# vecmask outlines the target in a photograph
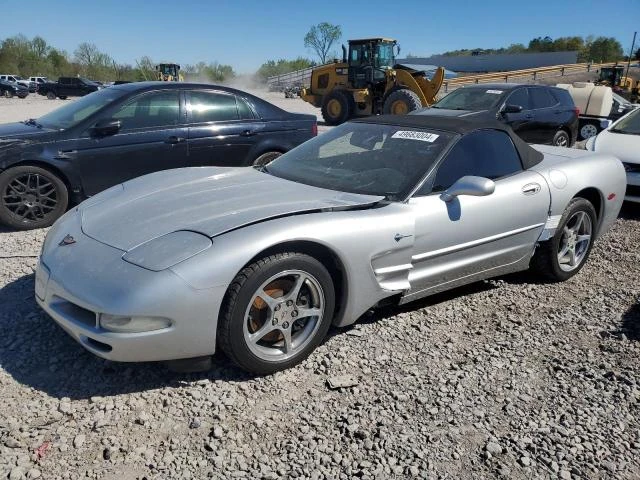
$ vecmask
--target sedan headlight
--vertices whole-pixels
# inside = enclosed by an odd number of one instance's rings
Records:
[[[164,270],[192,257],[211,247],[212,243],[211,239],[205,235],[190,231],[177,231],[151,240],[131,250],[122,256],[123,260],[146,269],[154,271],[159,271]]]
[[[137,333],[164,329],[171,327],[171,319],[160,317],[134,316],[121,316],[102,313],[99,316],[99,323],[102,328],[116,333]]]

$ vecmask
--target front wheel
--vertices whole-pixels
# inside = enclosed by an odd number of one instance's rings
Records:
[[[14,96],[13,92],[9,90],[5,90],[4,93],[5,98],[12,98]]]
[[[304,360],[320,343],[329,329],[334,312],[335,298],[333,282],[326,268],[315,258],[296,252],[287,252],[264,257],[245,268],[236,276],[226,293],[218,326],[218,339],[220,347],[231,360],[245,370],[259,374],[268,374],[294,366]]]
[[[56,99],[56,95],[53,91],[49,91],[48,93],[47,91],[47,98],[50,100],[54,100]]]
[[[418,95],[414,92],[406,88],[402,88],[394,91],[388,96],[384,102],[383,109],[384,114],[404,115],[416,110],[422,108],[422,104]]]
[[[588,200],[581,198],[574,198],[565,210],[561,218],[554,236],[550,240],[540,243],[531,261],[531,269],[553,281],[565,281],[580,271],[589,257],[596,231],[597,219],[594,207]]]
[[[66,186],[62,180],[48,170],[33,166],[19,166],[3,171],[0,175],[0,222],[15,229],[22,230],[41,228],[49,226],[66,211],[68,204],[68,192]]]

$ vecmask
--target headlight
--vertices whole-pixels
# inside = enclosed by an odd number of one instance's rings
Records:
[[[118,333],[137,333],[164,329],[171,327],[171,320],[167,318],[159,317],[133,316],[135,317],[113,315],[103,313],[99,314],[99,324],[103,329]]]
[[[146,269],[154,271],[160,271],[171,267],[198,254],[210,247],[212,243],[211,239],[205,235],[189,231],[177,231],[172,233],[156,238],[133,249],[123,255],[123,260]]]

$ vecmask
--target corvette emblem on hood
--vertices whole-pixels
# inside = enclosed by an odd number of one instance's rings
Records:
[[[67,234],[62,240],[59,244],[59,246],[65,246],[70,245],[76,243],[76,241],[72,235]]]

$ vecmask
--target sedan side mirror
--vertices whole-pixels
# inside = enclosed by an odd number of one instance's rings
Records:
[[[519,105],[509,104],[508,104],[503,107],[502,112],[505,113],[520,113],[523,109],[523,107]]]
[[[446,202],[450,202],[455,198],[461,195],[480,196],[486,196],[492,194],[495,190],[495,182],[487,178],[475,176],[464,176],[458,180],[440,195],[440,199]]]
[[[120,130],[121,126],[121,121],[116,119],[102,119],[97,122],[90,130],[93,136],[105,136],[112,135],[116,133]]]

